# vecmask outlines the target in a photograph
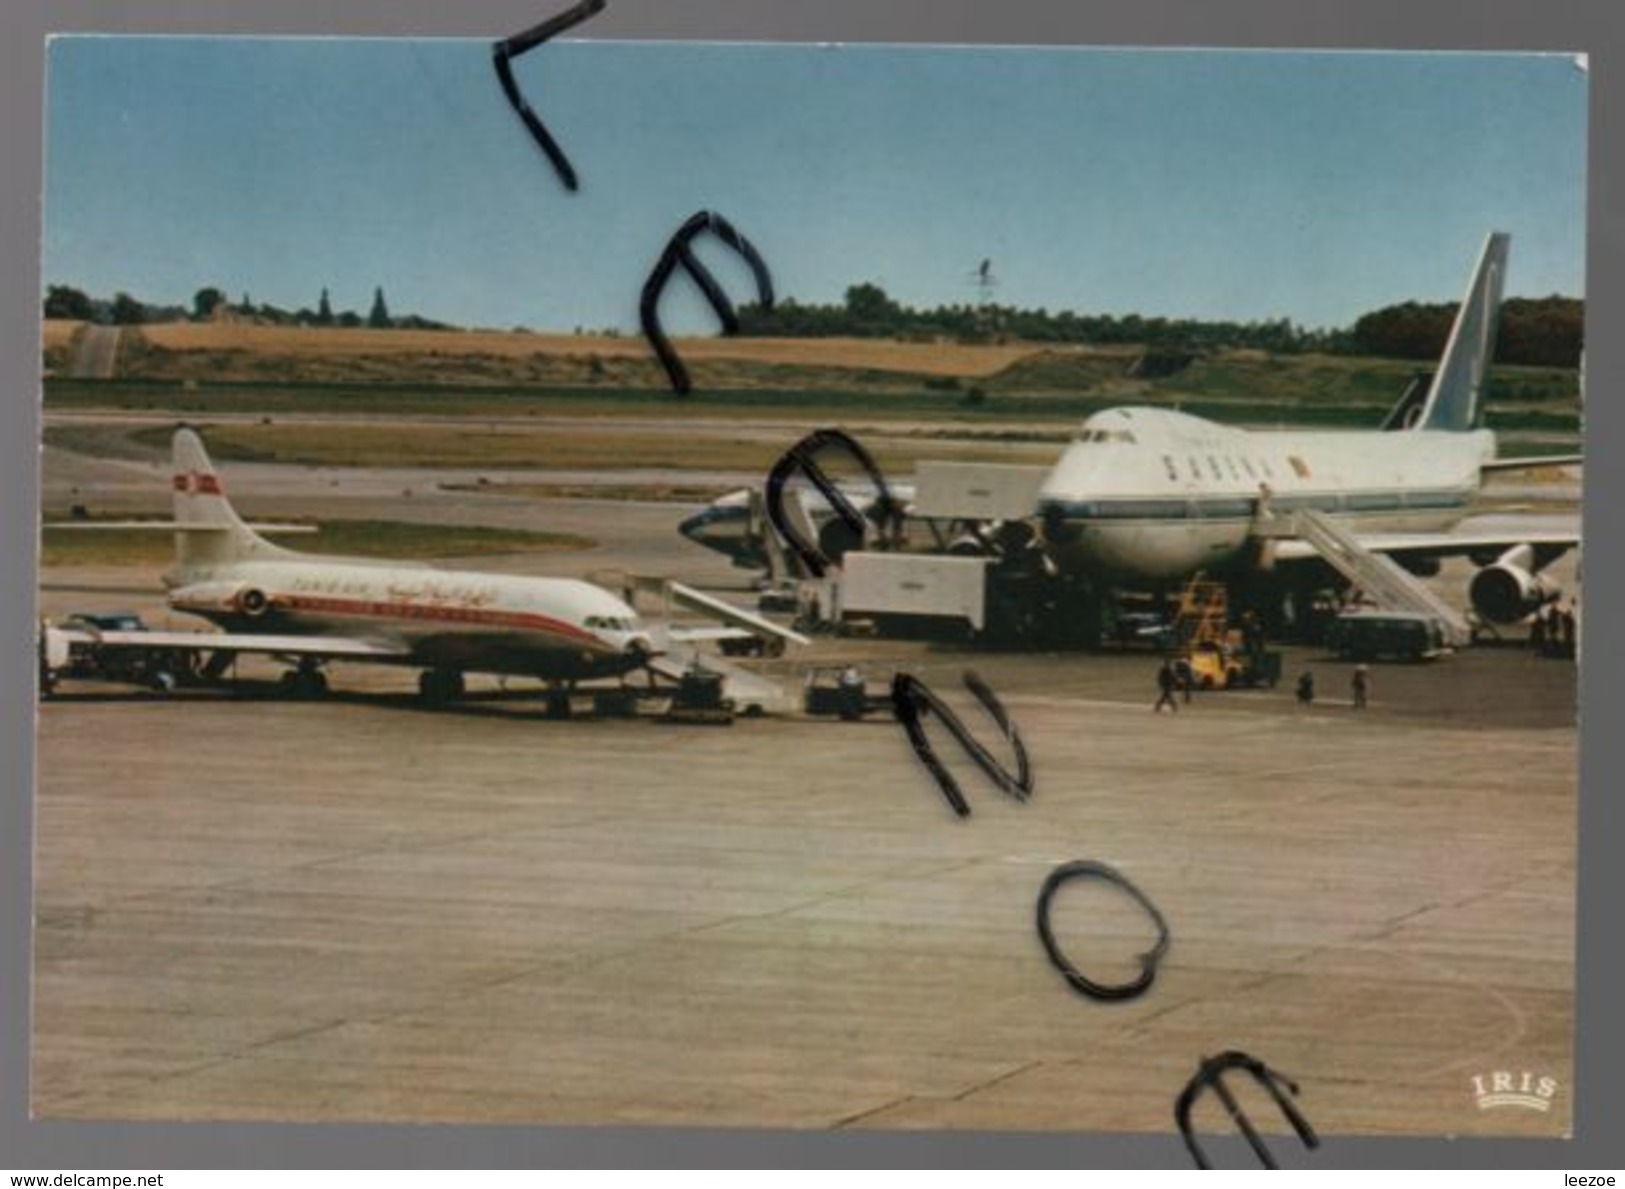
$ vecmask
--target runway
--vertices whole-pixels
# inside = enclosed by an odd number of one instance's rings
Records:
[[[768,669],[794,684],[805,664],[857,661],[876,682],[899,667],[918,674],[988,731],[957,679],[973,666],[1004,699],[1034,762],[1036,793],[1026,805],[1003,796],[955,757],[973,815],[957,820],[890,717],[853,724],[790,717],[695,729],[638,721],[544,721],[539,704],[489,697],[457,712],[417,710],[408,672],[340,669],[326,703],[97,692],[44,705],[40,715],[32,1104],[43,1118],[583,1123],[831,1129],[1172,1130],[1174,1099],[1203,1055],[1240,1047],[1296,1080],[1303,1110],[1323,1134],[1565,1135],[1571,1115],[1577,738],[1574,667],[1513,648],[1480,648],[1428,666],[1377,666],[1371,711],[1348,705],[1347,668],[1310,649],[1289,652],[1287,674],[1314,667],[1323,697],[1306,711],[1281,690],[1201,695],[1175,715],[1155,715],[1152,655],[994,655],[912,643],[828,639]],[[1048,963],[1034,929],[1034,899],[1047,872],[1075,857],[1109,861],[1156,901],[1173,940],[1150,991],[1123,1004],[1082,999]],[[605,546],[559,563],[579,573],[647,556],[676,561],[685,580],[739,582],[669,530],[683,510],[577,501],[545,508],[552,529],[577,516]],[[1056,928],[1076,963],[1104,982],[1132,977],[1154,933],[1132,902],[1102,886],[1068,889],[1057,902]],[[46,573],[43,609],[133,604],[147,573]],[[1481,1107],[1472,1079],[1502,1070],[1554,1079],[1548,1110]],[[1251,1114],[1272,1131],[1273,1110],[1244,1088]],[[1215,1131],[1231,1130],[1210,1100],[1198,1116]],[[253,511],[284,515],[284,491]]]

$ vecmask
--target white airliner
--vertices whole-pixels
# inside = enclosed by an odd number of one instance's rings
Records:
[[[1042,485],[1037,508],[1051,555],[1061,567],[1112,583],[1168,583],[1198,572],[1237,572],[1266,563],[1309,559],[1317,550],[1305,540],[1288,537],[1263,547],[1257,529],[1261,518],[1283,518],[1303,509],[1323,514],[1353,534],[1364,550],[1391,555],[1418,574],[1434,571],[1441,556],[1466,554],[1489,561],[1474,579],[1470,594],[1478,613],[1495,622],[1515,622],[1556,595],[1536,571],[1578,540],[1578,533],[1534,532],[1519,538],[1447,531],[1464,517],[1486,471],[1578,462],[1578,457],[1497,460],[1494,433],[1481,427],[1486,372],[1493,351],[1509,244],[1506,233],[1489,234],[1430,386],[1396,409],[1385,429],[1364,431],[1247,431],[1161,408],[1116,408],[1090,416]]]
[[[98,632],[82,640],[103,648],[172,648],[208,651],[217,661],[240,652],[268,653],[290,663],[289,682],[297,691],[315,695],[326,688],[321,665],[336,659],[421,667],[419,690],[427,701],[442,703],[463,695],[465,672],[536,677],[565,692],[576,681],[616,677],[648,665],[657,651],[653,632],[624,600],[594,585],[579,580],[440,570],[426,565],[337,558],[300,553],[269,542],[236,514],[196,432],[183,427],[173,436],[173,523],[139,526],[175,532],[176,560],[164,577],[170,606],[217,623],[221,632]],[[691,603],[753,632],[807,642],[762,619],[695,593]],[[76,629],[47,629],[47,647],[66,648]]]
[[[1486,471],[1580,463],[1579,456],[1497,460],[1495,435],[1481,426],[1486,372],[1493,352],[1509,244],[1505,233],[1490,234],[1430,385],[1407,393],[1380,429],[1362,431],[1244,430],[1163,408],[1123,407],[1091,415],[1042,482],[1034,511],[1043,526],[1044,544],[1053,564],[1095,589],[1165,587],[1201,571],[1243,579],[1279,563],[1306,562],[1321,555],[1314,544],[1291,533],[1295,512],[1308,511],[1327,517],[1369,552],[1391,556],[1414,574],[1433,574],[1443,556],[1468,555],[1480,565],[1469,598],[1482,618],[1498,623],[1516,622],[1559,594],[1538,570],[1578,542],[1578,533],[1533,529],[1520,535],[1451,530],[1467,515]],[[679,526],[683,534],[745,566],[765,564],[765,532],[750,514],[750,492],[726,495]],[[1267,539],[1259,529],[1266,518],[1276,526]]]

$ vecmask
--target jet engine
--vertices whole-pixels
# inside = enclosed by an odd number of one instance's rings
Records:
[[[234,598],[235,608],[244,615],[254,618],[264,615],[270,606],[270,600],[263,590],[253,587],[244,587],[237,592]]]
[[[170,604],[178,610],[199,612],[203,614],[236,613],[252,618],[263,616],[270,609],[271,600],[263,590],[240,583],[228,582],[204,582],[172,590],[169,597]]]
[[[1560,597],[1561,591],[1553,581],[1535,570],[1535,550],[1527,543],[1509,549],[1490,565],[1485,566],[1474,575],[1469,586],[1469,597],[1475,611],[1490,623],[1514,624]]]

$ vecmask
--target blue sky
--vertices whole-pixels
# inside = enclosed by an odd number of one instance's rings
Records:
[[[187,304],[204,284],[290,308],[313,306],[326,286],[336,307],[366,311],[378,285],[393,309],[466,325],[636,328],[638,291],[670,233],[696,209],[718,209],[762,250],[782,296],[836,302],[849,284],[871,280],[908,305],[975,302],[974,269],[990,257],[1004,305],[1243,320],[1286,317],[1306,326],[1338,326],[1393,300],[1456,300],[1487,231],[1513,233],[1509,293],[1583,295],[1587,76],[1568,56],[946,48],[554,42],[515,60],[521,86],[575,162],[583,189],[567,194],[500,94],[485,41],[79,37],[55,40],[48,56],[44,278],[108,297],[120,289],[150,301]],[[712,329],[711,317],[674,288],[667,321],[678,332]],[[704,252],[737,296],[748,295],[747,274],[723,252]]]

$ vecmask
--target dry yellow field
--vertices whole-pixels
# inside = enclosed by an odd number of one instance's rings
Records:
[[[386,330],[271,326],[237,323],[171,323],[142,326],[140,331],[153,346],[172,351],[240,351],[287,356],[373,356],[407,352],[485,355],[512,358],[546,355],[648,360],[652,352],[644,338],[485,331]],[[857,368],[970,378],[989,376],[1040,349],[1054,352],[1057,347],[1031,344],[970,345],[845,338],[802,339],[701,337],[674,340],[685,361],[735,360],[760,363]]]
[[[44,349],[65,348],[69,343],[73,335],[84,323],[78,320],[48,319],[42,323],[42,345]]]

